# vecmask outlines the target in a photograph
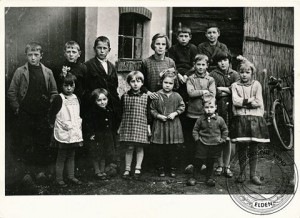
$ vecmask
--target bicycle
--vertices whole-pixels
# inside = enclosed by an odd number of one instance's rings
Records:
[[[294,97],[293,88],[290,86],[287,78],[288,76],[283,77],[278,79],[270,75],[268,84],[270,89],[271,100],[274,99],[275,91],[276,89],[277,98],[273,102],[270,109],[271,113],[271,120],[277,136],[281,145],[282,145],[285,150],[291,150],[294,144],[294,128],[293,117],[288,112],[284,99],[283,95],[283,91],[288,90],[293,100]],[[284,81],[287,86],[282,86]]]

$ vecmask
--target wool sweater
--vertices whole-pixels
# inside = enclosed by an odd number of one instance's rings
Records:
[[[250,84],[245,84],[239,81],[236,82],[232,84],[232,94],[233,108],[233,112],[235,116],[246,115],[261,116],[261,118],[264,114],[264,107],[262,93],[262,89],[261,85],[258,81],[254,80],[249,83]],[[252,103],[248,103],[248,99],[252,97],[256,98],[255,99]]]
[[[193,129],[193,136],[195,140],[196,141],[200,140],[203,144],[208,145],[217,145],[221,143],[225,142],[229,132],[226,124],[222,117],[215,115],[211,117],[209,117],[206,115],[201,115],[197,120]]]

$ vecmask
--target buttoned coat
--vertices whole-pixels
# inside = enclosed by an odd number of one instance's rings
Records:
[[[26,63],[26,64],[18,68],[15,72],[13,77],[9,88],[7,92],[7,95],[9,103],[13,110],[13,111],[17,111],[19,109],[20,105],[20,104],[25,97],[26,96],[29,84],[29,72],[28,63]],[[55,80],[52,71],[48,68],[41,64],[42,70],[45,80],[46,86],[49,96],[48,96],[51,102],[53,98],[57,93],[58,95],[56,82]]]

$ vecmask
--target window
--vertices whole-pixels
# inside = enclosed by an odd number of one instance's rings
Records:
[[[128,59],[133,60],[140,60],[142,59],[143,45],[143,37],[144,27],[145,17],[139,14],[133,13],[122,13],[124,14],[120,14],[119,35],[119,59],[124,60]]]

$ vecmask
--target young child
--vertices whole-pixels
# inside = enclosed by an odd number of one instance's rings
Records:
[[[194,69],[190,71],[191,76],[188,77],[187,84],[187,92],[189,96],[189,101],[187,109],[187,117],[186,121],[187,131],[190,132],[190,137],[187,137],[188,141],[186,144],[188,145],[187,150],[187,162],[190,163],[192,162],[194,154],[194,149],[195,144],[192,138],[192,131],[196,121],[204,112],[203,107],[202,100],[203,102],[203,96],[210,94],[214,96],[216,93],[215,82],[213,78],[209,76],[207,70],[209,65],[208,62],[209,60],[207,56],[202,54],[198,54],[195,58],[194,63]],[[186,172],[188,172],[193,168],[192,164],[189,164],[186,169]]]
[[[114,140],[115,135],[114,133],[116,128],[115,119],[115,115],[113,111],[108,107],[109,98],[109,94],[107,90],[102,88],[100,89],[95,89],[92,93],[92,102],[94,102],[89,111],[87,115],[87,122],[89,139],[92,143],[89,143],[90,147],[90,156],[91,156],[95,172],[95,178],[103,180],[107,179],[107,176],[105,172],[105,167],[109,162],[113,160],[115,149],[114,145],[115,139]]]
[[[17,133],[20,142],[17,146],[18,155],[20,159],[24,161],[27,175],[24,176],[31,177],[35,173],[42,173],[45,178],[45,165],[48,165],[52,161],[49,157],[49,150],[47,149],[51,138],[51,132],[47,116],[50,103],[53,98],[57,93],[57,86],[52,71],[46,67],[40,62],[43,56],[42,46],[39,43],[33,42],[26,45],[25,52],[27,59],[27,63],[16,70],[14,74],[9,88],[7,92],[8,100],[13,112],[16,116],[16,121],[18,126]],[[30,165],[35,165],[35,167],[39,172],[34,172],[35,170],[29,168]]]
[[[160,80],[159,74],[164,70],[171,68],[175,68],[175,63],[172,59],[165,56],[166,52],[170,47],[170,42],[167,36],[163,34],[159,33],[158,33],[153,36],[151,44],[151,48],[153,49],[155,53],[153,55],[148,58],[143,60],[142,62],[141,71],[144,75],[145,79],[145,83],[144,85],[147,89],[148,93],[152,99],[155,95],[153,96],[152,93],[157,91],[161,89]]]
[[[166,70],[168,71],[163,72],[161,76],[162,89],[158,91],[159,98],[152,101],[150,106],[151,110],[151,113],[154,118],[152,129],[152,135],[151,142],[157,146],[158,156],[159,176],[164,178],[165,174],[165,168],[168,167],[170,171],[170,176],[175,178],[176,174],[176,155],[177,145],[184,142],[181,123],[178,116],[183,113],[185,109],[185,105],[183,99],[177,92],[173,92],[173,90],[179,87],[177,76],[174,72]]]
[[[74,175],[75,157],[75,148],[83,145],[82,132],[82,120],[80,116],[80,107],[79,102],[77,97],[74,93],[76,78],[73,74],[69,73],[65,74],[61,73],[62,87],[62,93],[56,96],[53,101],[49,113],[49,118],[52,126],[54,122],[54,137],[56,145],[58,149],[56,164],[56,180],[57,184],[61,187],[66,187],[67,185],[63,179],[63,171],[66,165],[66,167],[68,181],[74,184],[79,185],[83,183],[77,179]]]
[[[232,141],[236,143],[239,160],[240,170],[239,176],[237,182],[242,183],[246,180],[245,171],[247,159],[246,155],[248,148],[252,154],[257,154],[258,143],[266,143],[270,142],[267,125],[263,116],[264,114],[264,108],[261,84],[253,78],[256,71],[256,69],[252,63],[243,57],[239,57],[241,63],[238,69],[240,76],[240,80],[232,84],[232,90],[233,112],[234,116],[232,121],[232,125],[230,131]],[[256,174],[257,160],[255,157],[250,160],[250,179],[253,184],[258,185],[263,184]]]
[[[217,63],[218,67],[211,72],[210,76],[214,78],[217,90],[216,94],[217,104],[217,109],[218,115],[222,117],[226,121],[227,126],[231,126],[231,122],[233,114],[232,113],[232,105],[231,88],[231,84],[239,80],[239,74],[235,71],[230,68],[230,64],[231,58],[230,54],[225,52],[218,52],[213,60]],[[218,166],[215,172],[215,174],[219,176],[223,173],[225,177],[232,178],[233,174],[229,168],[231,152],[231,143],[229,137],[223,147],[222,154],[218,160]]]
[[[121,99],[123,107],[122,119],[119,130],[121,144],[126,147],[125,162],[125,171],[123,175],[124,178],[128,178],[130,176],[131,166],[133,155],[134,148],[136,151],[136,164],[134,173],[134,177],[136,178],[140,177],[142,164],[144,153],[143,147],[147,144],[149,144],[149,138],[148,138],[151,134],[150,124],[151,116],[149,112],[150,99],[149,99],[147,94],[141,88],[144,82],[144,77],[142,73],[138,71],[133,71],[128,74],[127,79],[127,83],[130,85],[131,89],[123,95]]]
[[[197,144],[196,147],[194,165],[199,171],[204,163],[206,164],[206,186],[215,186],[215,181],[210,177],[212,176],[215,159],[219,157],[221,153],[222,148],[225,142],[228,135],[228,129],[226,124],[223,118],[215,114],[216,109],[217,109],[215,100],[213,96],[204,96],[203,104],[204,108],[204,114],[200,116],[197,120],[193,129],[193,137]],[[196,183],[191,181],[195,180],[195,178],[196,169],[194,175],[189,181],[190,184],[194,184]]]
[[[107,56],[111,50],[110,45],[110,40],[105,36],[100,36],[95,40],[94,45],[95,57],[87,61],[85,64],[87,68],[86,84],[86,88],[88,93],[92,93],[92,91],[98,88],[103,88],[107,90],[110,96],[109,106],[111,107],[116,114],[116,118],[119,123],[120,119],[119,115],[121,112],[121,104],[118,92],[117,93],[118,83],[118,79],[116,70],[114,66],[111,62],[107,60]],[[90,103],[93,104],[93,102]]]
[[[81,101],[84,94],[85,88],[85,80],[86,72],[87,70],[85,65],[78,60],[81,54],[81,52],[80,47],[78,43],[74,41],[67,41],[64,47],[64,55],[66,59],[65,60],[61,69],[61,72],[65,74],[69,72],[76,76],[76,85],[75,83],[76,88],[74,91],[74,93]],[[60,83],[58,87],[62,87]]]
[[[229,51],[226,45],[218,41],[219,35],[220,37],[220,32],[219,28],[215,25],[210,25],[206,28],[206,32],[205,35],[208,41],[201,43],[198,46],[198,53],[207,55],[209,58],[209,67],[208,71],[210,72],[211,71],[217,67],[217,62],[216,64],[213,60],[216,54],[221,51],[225,52],[229,52]]]

